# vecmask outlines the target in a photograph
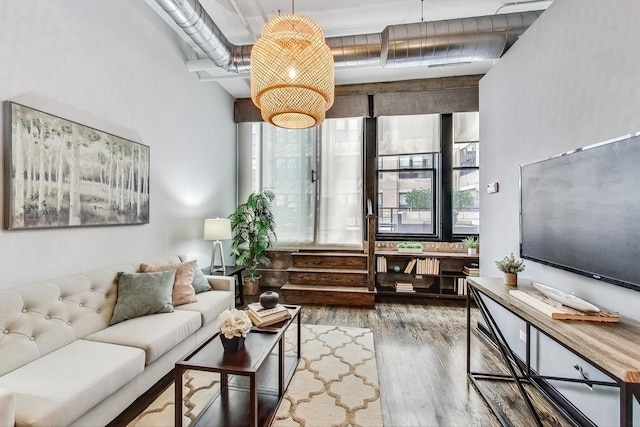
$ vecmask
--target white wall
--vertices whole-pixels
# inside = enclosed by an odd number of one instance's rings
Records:
[[[500,193],[481,195],[481,223],[482,249],[480,267],[482,276],[499,276],[493,261],[519,250],[519,165],[543,159],[566,151],[640,130],[640,57],[638,53],[640,2],[636,0],[601,1],[597,0],[556,0],[480,82],[481,189],[491,182],[500,182]],[[640,293],[539,264],[528,260],[523,276],[566,290],[595,303],[636,319],[640,319],[637,307],[640,302]]]
[[[0,0],[0,99],[18,101],[96,128],[146,144],[151,152],[150,223],[146,225],[12,231],[2,230],[0,234],[0,289],[129,261],[162,255],[180,253],[196,257],[203,267],[209,264],[212,243],[202,240],[204,217],[229,216],[235,206],[235,126],[233,122],[233,99],[215,83],[200,83],[195,75],[186,70],[187,47],[142,0],[63,0],[29,1]]]

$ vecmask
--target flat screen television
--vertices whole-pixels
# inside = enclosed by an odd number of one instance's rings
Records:
[[[520,257],[614,284],[640,291],[640,132],[572,151],[541,161],[520,166]]]

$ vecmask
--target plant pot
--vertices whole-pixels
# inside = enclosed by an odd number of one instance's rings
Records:
[[[477,254],[477,248],[467,248],[467,251],[469,255],[473,255]]]
[[[246,277],[243,277],[243,282],[244,294],[250,296],[254,296],[259,294],[260,284],[260,280],[261,276],[256,276],[256,280],[252,280],[248,277],[244,276]]]
[[[423,248],[397,248],[397,251],[401,253],[421,253],[423,252]]]
[[[515,273],[504,273],[504,282],[506,285],[513,286],[517,286],[517,274]]]
[[[236,336],[230,339],[225,337],[223,334],[220,334],[220,337],[225,353],[229,353],[236,352],[243,348],[244,346],[245,337],[240,336]]]

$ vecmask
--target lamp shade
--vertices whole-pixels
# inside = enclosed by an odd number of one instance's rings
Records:
[[[214,219],[205,219],[204,230],[204,240],[224,240],[232,238],[231,229],[231,224],[230,219],[225,219],[218,218]]]
[[[319,26],[307,17],[291,14],[283,14],[270,19],[264,26],[261,37],[254,45],[251,52],[250,82],[251,88],[251,97],[254,103],[261,111],[263,120],[279,127],[295,129],[308,128],[322,123],[325,118],[325,113],[334,102],[334,63],[331,51],[325,41],[323,32]]]

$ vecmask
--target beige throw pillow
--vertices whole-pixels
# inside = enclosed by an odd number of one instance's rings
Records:
[[[157,267],[149,264],[142,263],[140,268],[141,272],[158,272],[176,269],[177,270],[172,291],[172,302],[173,306],[197,302],[197,298],[195,296],[195,290],[192,285],[194,274],[194,269],[198,261],[194,260],[177,264],[172,264],[160,266]]]

